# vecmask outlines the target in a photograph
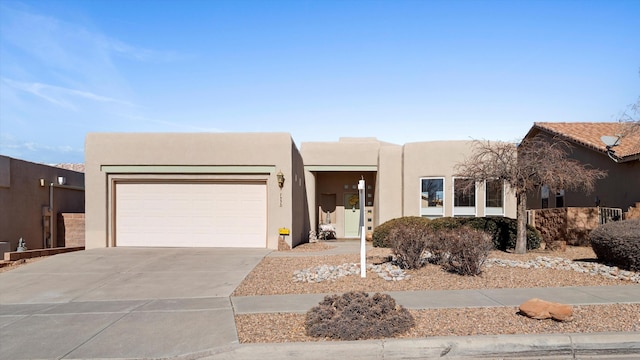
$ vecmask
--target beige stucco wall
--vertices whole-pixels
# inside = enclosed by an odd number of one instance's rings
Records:
[[[473,148],[473,141],[433,141],[428,142],[409,143],[404,145],[403,206],[403,216],[420,216],[420,194],[421,190],[420,179],[427,177],[444,177],[444,216],[453,216],[453,179],[455,172],[455,165],[471,155]],[[516,218],[516,203],[514,194],[507,189],[504,204],[504,217]],[[484,202],[485,196],[483,187],[479,186],[476,191],[476,216],[485,216]]]
[[[301,152],[304,159],[305,166],[366,166],[377,166],[378,162],[378,151],[382,143],[374,138],[340,138],[339,142],[306,142],[301,144]]]
[[[51,183],[57,184],[57,176],[66,176],[66,187],[54,185],[53,190],[53,206],[55,214],[63,212],[76,212],[80,213],[84,211],[84,192],[70,187],[79,188],[84,187],[84,174],[78,172],[16,159],[0,155],[0,215],[0,242],[9,242],[11,252],[16,250],[19,238],[23,238],[28,249],[40,249],[44,246],[43,207],[49,207]],[[54,246],[64,246],[64,239],[54,239]],[[58,217],[54,216],[52,225],[55,234]],[[44,179],[45,186],[40,186],[40,179]]]
[[[569,207],[591,207],[596,206],[595,201],[596,196],[600,199],[600,207],[622,208],[625,212],[631,206],[640,201],[640,160],[636,160],[622,163],[616,163],[603,153],[588,149],[582,146],[574,145],[568,156],[592,167],[608,171],[607,177],[596,182],[595,190],[591,193],[572,191],[565,191],[564,206]],[[541,209],[541,194],[539,190],[527,193],[527,209]],[[556,207],[555,193],[550,193],[549,202],[550,207]],[[547,134],[542,132],[539,134],[551,139]]]
[[[286,133],[92,133],[87,135],[85,147],[87,196],[86,201],[86,248],[93,248],[113,246],[110,196],[110,187],[114,179],[143,178],[229,180],[245,179],[267,181],[267,248],[278,249],[278,228],[289,228],[292,234],[287,240],[290,245],[300,243],[308,229],[308,219],[303,200],[305,190],[304,173],[300,157],[290,135]],[[141,174],[134,172],[109,174],[102,170],[104,166],[125,166],[135,170],[137,165],[149,167],[148,173]],[[189,173],[153,174],[164,166],[180,166],[193,167]],[[281,170],[286,179],[282,190],[278,187],[276,175]],[[209,166],[206,171],[198,172],[197,167]],[[269,167],[268,171],[252,171],[253,167],[263,169]],[[212,170],[211,166],[224,167],[220,171]],[[282,207],[279,201],[282,194]]]
[[[376,199],[375,208],[375,224],[378,225],[395,218],[402,217],[403,213],[403,146],[394,145],[392,146],[382,146],[379,153],[377,181],[375,199]]]

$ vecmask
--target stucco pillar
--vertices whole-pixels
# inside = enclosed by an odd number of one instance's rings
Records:
[[[318,216],[317,212],[316,195],[316,178],[314,173],[305,169],[304,173],[305,177],[305,182],[306,190],[308,205],[309,223],[311,230],[317,231],[318,224],[317,223]]]

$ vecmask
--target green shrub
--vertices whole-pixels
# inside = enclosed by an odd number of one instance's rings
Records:
[[[387,237],[387,242],[391,244],[391,247],[395,260],[400,267],[406,269],[418,269],[424,265],[424,259],[423,255],[430,243],[434,231],[430,229],[424,224],[415,224],[407,226],[399,226],[392,228]]]
[[[458,228],[464,225],[468,218],[452,217],[440,217],[442,218],[437,218],[430,221],[429,225],[433,230],[454,229]]]
[[[527,250],[531,250],[540,248],[540,245],[542,241],[542,236],[540,232],[536,228],[531,225],[527,224],[526,228],[527,246]],[[513,245],[508,246],[510,249],[515,248],[516,243],[514,240]]]
[[[463,226],[456,229],[446,231],[440,230],[440,236],[441,242],[438,246],[441,252],[446,252],[446,262],[443,266],[448,270],[463,275],[469,275],[474,276],[480,274],[482,270],[482,266],[493,248],[493,243],[490,235],[482,230],[474,229],[468,226]]]
[[[435,230],[446,229],[454,229],[465,225],[475,229],[484,231],[490,234],[493,240],[494,248],[503,251],[515,248],[517,236],[517,220],[504,217],[485,217],[459,218],[445,217],[432,220],[430,224]],[[542,238],[540,234],[534,227],[527,225],[527,249],[530,250],[539,248]]]
[[[428,218],[419,217],[415,216],[408,216],[404,217],[392,219],[376,227],[373,232],[372,237],[373,247],[392,247],[392,245],[388,240],[388,236],[391,230],[395,228],[399,228],[417,226],[421,226],[429,222]]]
[[[504,251],[506,250],[515,248],[517,237],[517,221],[518,220],[504,217],[487,217],[487,223],[484,229],[491,234],[496,249]],[[526,231],[527,243],[527,250],[538,249],[542,240],[541,234],[536,229],[530,225],[527,225]],[[477,226],[473,228],[480,229]]]
[[[592,231],[589,235],[592,248],[600,261],[628,270],[635,271],[640,271],[640,219],[631,219],[622,221],[608,223],[600,226]]]
[[[308,311],[306,315],[305,327],[307,335],[311,336],[343,340],[358,340],[391,337],[405,332],[412,328],[415,323],[411,314],[403,307],[396,304],[395,300],[388,295],[377,293],[371,296],[364,292],[349,292],[342,295],[334,295],[326,296],[322,302],[317,306]]]
[[[415,226],[420,226],[427,224],[432,230],[455,229],[465,225],[469,226],[475,229],[485,231],[491,235],[494,244],[494,248],[502,251],[515,248],[517,236],[517,220],[504,217],[474,217],[470,218],[452,217],[444,217],[431,220],[427,218],[417,217],[403,217],[390,220],[376,227],[372,235],[374,247],[392,247],[388,240],[388,236],[391,229],[398,227]],[[533,227],[527,224],[527,250],[538,249],[542,240],[541,234]]]

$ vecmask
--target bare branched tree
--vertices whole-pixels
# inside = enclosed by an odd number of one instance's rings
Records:
[[[563,189],[567,190],[593,192],[596,180],[606,177],[606,172],[583,164],[574,159],[568,158],[570,147],[566,142],[556,139],[552,142],[537,136],[532,138],[523,140],[519,145],[504,142],[474,141],[474,149],[471,156],[460,163],[456,165],[456,176],[465,177],[480,182],[491,180],[502,180],[507,183],[516,196],[517,200],[517,218],[518,222],[517,239],[515,252],[521,254],[526,252],[526,200],[527,192],[539,189],[543,184],[554,190]]]
[[[637,132],[640,133],[640,96],[635,103],[628,106],[627,110],[620,115],[618,120],[622,123],[622,128],[621,133],[622,137],[624,137]]]
[[[622,137],[632,134],[637,132],[640,133],[640,95],[635,103],[628,105],[626,110],[618,116],[618,121],[622,123]],[[640,76],[640,69],[638,72]]]

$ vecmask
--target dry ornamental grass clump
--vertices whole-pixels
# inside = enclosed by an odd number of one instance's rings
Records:
[[[424,255],[427,250],[431,255],[429,261],[441,264],[449,271],[462,275],[468,275],[472,276],[479,275],[482,271],[482,267],[494,245],[490,234],[467,226],[463,226],[451,229],[434,230],[424,225],[414,225],[410,226],[397,227],[390,230],[387,239],[392,245],[391,249],[393,253],[395,262],[403,269],[420,269],[428,262]]]
[[[364,292],[349,292],[342,295],[336,295],[326,296],[322,302],[307,313],[305,324],[307,336],[320,337],[342,340],[358,340],[390,337],[409,331],[414,325],[414,319],[407,309],[397,304],[389,295],[377,293],[371,296]]]

